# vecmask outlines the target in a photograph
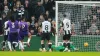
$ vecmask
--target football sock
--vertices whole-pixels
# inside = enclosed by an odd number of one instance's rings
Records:
[[[10,50],[12,50],[11,46],[11,42],[8,41],[8,46]]]
[[[70,49],[70,43],[67,43],[68,49]]]
[[[66,47],[68,45],[65,43],[63,43],[63,46]]]
[[[45,48],[45,45],[43,44],[41,44],[42,49]]]
[[[5,41],[3,41],[3,49],[5,45]]]
[[[49,49],[51,49],[51,45],[53,44],[48,44]]]
[[[32,39],[28,38],[27,43],[30,43],[30,40]]]
[[[20,44],[21,49],[24,49],[23,45],[21,41],[19,41],[19,46]]]
[[[12,45],[15,51],[15,43],[12,44]]]

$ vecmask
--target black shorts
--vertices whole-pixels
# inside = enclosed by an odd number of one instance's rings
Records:
[[[49,40],[50,40],[50,33],[42,33],[41,41],[42,40],[46,40],[44,39]]]
[[[63,40],[70,40],[71,34],[67,34],[63,36]]]
[[[8,38],[8,35],[4,35],[4,40],[5,42]]]

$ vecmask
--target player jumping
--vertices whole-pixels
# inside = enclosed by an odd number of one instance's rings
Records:
[[[31,34],[28,29],[29,28],[27,22],[25,22],[25,18],[23,16],[20,23],[20,33],[21,41],[23,42],[24,37],[27,36],[28,36],[28,41],[27,42],[28,46],[30,46]]]

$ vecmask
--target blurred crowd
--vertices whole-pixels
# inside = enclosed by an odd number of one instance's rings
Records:
[[[52,24],[52,31],[54,34],[55,30],[55,0],[0,0],[0,34],[4,33],[3,32],[3,28],[4,22],[10,18],[10,16],[12,16],[13,15],[16,20],[20,20],[22,16],[23,18],[23,15],[26,19],[26,20],[30,26],[29,28],[31,33],[34,35],[40,34],[39,31],[39,27],[44,20],[44,16],[42,15],[46,14],[48,18],[48,19]],[[80,35],[80,34],[85,35],[83,34],[88,35],[100,35],[100,7],[98,6],[91,6],[87,7],[89,6],[83,8],[82,6],[73,6],[75,7],[71,6],[73,7],[68,7],[68,10],[71,11],[70,17],[72,22],[72,34],[75,35],[75,34]],[[88,9],[83,9],[85,8],[90,8]],[[57,13],[60,14],[62,13]],[[62,18],[61,16],[60,19]],[[64,12],[66,12],[65,10]],[[84,14],[86,15],[83,15]]]
[[[92,6],[87,6],[90,7],[85,14],[86,14],[84,18],[84,14],[83,16],[82,14],[83,18],[79,20],[78,21],[77,23],[72,23],[72,33],[73,35],[77,34],[81,35],[79,34],[84,35],[100,35],[100,7],[95,5],[95,4]],[[77,28],[76,30],[75,32],[75,28]],[[84,10],[84,12],[85,12],[85,11]],[[83,12],[82,11],[82,13],[83,13]]]
[[[39,27],[44,20],[44,16],[42,15],[47,14],[45,15],[49,18],[48,19],[52,24],[52,32],[56,31],[55,30],[55,4],[54,0],[0,0],[0,34],[4,33],[3,32],[3,28],[4,22],[10,18],[10,16],[13,16],[16,20],[20,20],[22,16],[23,17],[24,16],[25,17],[27,22],[28,22],[30,31],[33,35],[35,35],[39,34]]]
[[[83,5],[79,5],[67,4],[59,4],[59,8],[58,17],[59,18],[58,23],[61,23],[64,17],[63,16],[65,13],[70,20],[71,20],[72,26],[72,35],[100,35],[100,6],[96,5],[97,4],[88,5],[84,6],[84,3]],[[61,24],[58,24],[58,28],[60,29]],[[65,7],[62,7],[63,6]]]

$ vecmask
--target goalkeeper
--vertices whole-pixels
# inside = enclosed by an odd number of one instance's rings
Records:
[[[53,52],[54,51],[58,51],[63,52],[65,48],[63,45],[62,45],[55,47],[55,45],[52,45]],[[73,51],[78,51],[80,49],[74,48],[76,47],[71,44],[70,45],[70,49],[75,50]]]

